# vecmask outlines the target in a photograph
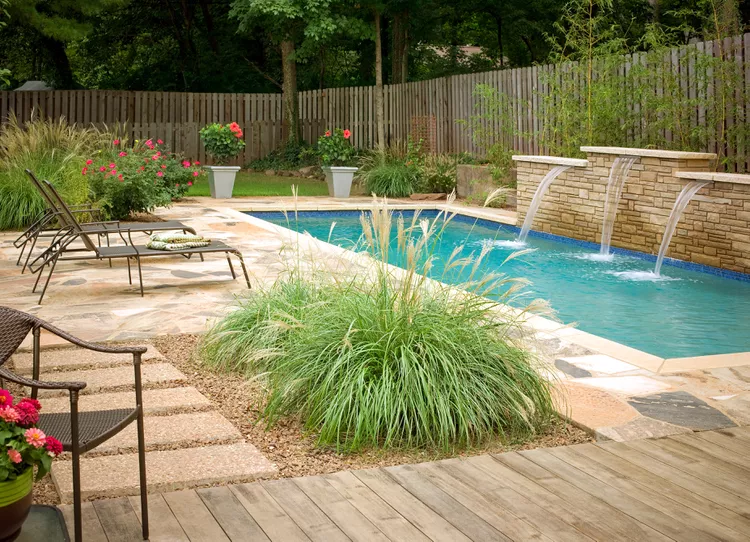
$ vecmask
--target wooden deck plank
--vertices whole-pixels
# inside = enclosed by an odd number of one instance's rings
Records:
[[[732,463],[723,457],[721,458],[713,455],[704,449],[696,447],[678,440],[667,437],[651,441],[656,445],[678,454],[682,454],[692,459],[697,462],[710,464],[714,467],[722,470],[732,476],[750,483],[750,468]],[[750,496],[750,491],[747,495]]]
[[[81,509],[82,539],[88,542],[108,542],[107,538],[98,516],[95,510],[92,502],[83,502]],[[59,507],[63,514],[69,534],[71,540],[74,540],[74,518],[73,505],[64,505]]]
[[[650,456],[654,459],[666,463],[724,489],[739,497],[747,494],[748,487],[746,482],[737,480],[729,476],[726,472],[707,462],[699,462],[683,454],[663,448],[655,444],[656,441],[642,441],[631,441],[623,444]]]
[[[642,467],[628,461],[600,447],[590,446],[586,454],[589,459],[606,466],[623,476],[640,484],[645,487],[657,488],[660,495],[670,498],[681,505],[701,513],[739,532],[750,532],[750,519],[728,509],[704,497],[692,490],[687,489],[671,481],[669,477],[663,471],[651,472]]]
[[[221,542],[230,541],[211,513],[194,490],[184,490],[162,494],[165,500],[182,527],[192,542]]]
[[[210,487],[196,490],[198,495],[219,524],[225,533],[232,542],[266,542],[270,540],[261,529],[252,517],[237,499],[228,487]]]
[[[303,532],[259,483],[249,483],[240,485],[230,486],[230,490],[234,493],[240,503],[248,511],[264,532],[268,538],[275,542],[302,542],[310,540]]]
[[[524,476],[544,488],[557,495],[571,505],[587,513],[616,532],[618,536],[615,540],[646,542],[658,540],[664,542],[672,540],[652,528],[636,520],[617,508],[597,498],[533,462],[529,459],[517,453],[506,453],[493,456],[493,459]]]
[[[335,489],[376,526],[391,540],[395,542],[425,542],[429,540],[423,533],[404,518],[368,487],[349,471],[346,471],[323,476]]]
[[[387,537],[371,522],[353,506],[330,484],[324,478],[317,476],[293,479],[297,486],[306,494],[308,498],[330,518],[344,534],[354,541],[369,542],[388,542]]]
[[[142,539],[142,535],[141,524],[136,515],[127,497],[120,497],[120,498],[95,501],[93,505],[107,539],[110,542],[129,542]]]
[[[177,520],[161,494],[150,494],[148,498],[149,526],[150,542],[189,542],[189,539]],[[131,496],[128,497],[139,522],[142,522],[141,513],[140,496]]]
[[[683,488],[694,493],[704,499],[720,505],[745,517],[750,518],[750,503],[737,498],[733,493],[667,463],[662,462],[623,443],[608,442],[595,444],[596,446],[610,453],[626,460],[657,476],[662,477]]]
[[[471,540],[450,523],[424,504],[391,478],[383,471],[376,469],[353,471],[354,475],[400,514],[418,528],[431,539],[436,542],[467,542]]]
[[[746,454],[750,448],[750,440],[745,439],[742,435],[742,433],[731,433],[728,431],[706,431],[704,432],[695,433],[694,436],[704,442],[710,442],[719,445],[739,454]]]
[[[662,493],[663,488],[653,483],[653,490],[631,479],[627,473],[623,474],[596,461],[589,455],[588,449],[593,447],[589,445],[578,445],[580,446],[563,447],[550,450],[552,455],[581,470],[612,487],[620,490],[628,495],[678,521],[682,521],[694,531],[695,540],[700,539],[700,533],[705,533],[717,540],[744,542],[744,537],[732,529],[691,508],[683,506]]]
[[[404,465],[402,466],[390,467],[383,470],[414,496],[452,524],[472,540],[488,540],[509,541],[509,538],[475,513],[473,509],[465,506],[431,482],[416,470],[414,466]]]
[[[590,540],[584,534],[565,523],[553,514],[545,513],[550,519],[544,519],[536,514],[545,512],[542,508],[519,492],[512,489],[480,468],[472,458],[468,460],[449,460],[427,465],[422,469],[431,481],[446,491],[450,491],[452,486],[456,493],[466,500],[463,504],[478,514],[482,512],[488,514],[487,522],[497,517],[496,521],[492,522],[493,526],[514,540],[540,539],[545,540]],[[484,510],[485,505],[489,510]]]
[[[715,540],[709,536],[698,536],[680,522],[647,505],[625,493],[602,482],[549,453],[549,451],[539,449],[520,452],[520,454],[594,496],[629,515],[638,521],[650,526],[664,535],[677,541],[694,542],[698,540]]]
[[[280,479],[261,483],[269,494],[304,532],[311,540],[323,542],[348,541],[349,539],[324,512],[319,509],[291,479]]]
[[[750,472],[747,468],[748,462],[748,454],[750,451],[750,444],[745,448],[744,453],[738,453],[726,447],[708,440],[703,439],[699,436],[697,437],[690,435],[673,435],[668,438],[698,451],[716,458],[720,461],[732,464]]]

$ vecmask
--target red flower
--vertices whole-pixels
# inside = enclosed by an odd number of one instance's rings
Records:
[[[33,398],[29,397],[25,398],[24,398],[18,403],[28,403],[30,404],[38,411],[42,409],[42,407],[41,403],[37,400]]]
[[[346,130],[343,130],[343,136],[345,139],[349,139],[350,135],[351,137],[351,133],[348,129],[344,129]]]
[[[142,165],[140,168],[140,171],[144,171],[145,169],[144,165],[143,167]]]
[[[86,167],[85,166],[82,170],[82,175],[87,175],[88,168]]]
[[[121,181],[123,181],[123,174],[121,173],[118,175],[118,179]]]
[[[153,143],[151,139],[148,139],[144,144],[149,147],[152,147],[153,145]]]
[[[101,166],[99,169],[100,172],[102,172],[106,171],[106,166]]]
[[[20,402],[14,407],[19,416],[19,420],[18,424],[22,427],[30,427],[36,424],[39,420],[39,415],[37,410],[32,403],[25,402]]]
[[[161,171],[159,171],[155,174],[159,177],[163,177],[163,172]]]
[[[87,166],[92,164],[93,162],[93,160],[91,159],[87,159],[89,160],[85,160],[87,161],[85,162]]]
[[[238,132],[242,130],[241,129],[239,125],[235,122],[233,122],[229,125],[229,129],[234,132]]]
[[[157,151],[156,153],[156,157],[157,156],[161,157],[162,155],[161,151]]]
[[[113,141],[113,145],[118,145],[120,144],[120,140],[119,139],[116,139]]]
[[[199,172],[198,171],[194,171],[193,174],[194,178],[195,177],[199,176]]]
[[[331,136],[331,132],[330,130],[326,130],[325,135],[324,133],[325,137],[329,137]]]
[[[124,157],[127,156],[127,153],[123,151],[122,150],[119,154],[120,157]]]
[[[243,136],[243,132],[241,131],[237,131],[239,132],[235,132],[235,136],[238,138],[242,138]]]
[[[190,162],[186,160],[182,162],[183,167],[186,168],[190,167]]]
[[[45,449],[54,457],[55,457],[61,454],[63,450],[63,446],[61,442],[55,438],[47,435],[45,443]]]
[[[200,165],[200,162],[199,161],[195,161],[194,164],[195,165]]]
[[[0,408],[4,407],[5,406],[11,406],[13,401],[13,399],[12,395],[8,391],[4,389],[0,389]]]
[[[115,169],[116,165],[115,163],[110,163],[109,166],[110,169]]]
[[[179,183],[176,183],[175,186],[177,188],[179,188],[180,184],[179,186]]]
[[[193,185],[192,181],[188,181],[187,184],[188,186],[192,186]]]
[[[153,155],[151,159],[154,161],[158,160],[159,156],[158,158],[158,155]]]
[[[162,169],[166,169],[167,168],[166,164],[162,164],[161,167]]]
[[[161,145],[162,143],[163,145],[163,140],[159,139],[157,139],[157,144]]]

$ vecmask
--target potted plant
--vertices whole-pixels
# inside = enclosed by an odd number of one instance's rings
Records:
[[[217,165],[207,167],[210,192],[213,198],[231,198],[236,174],[240,170],[240,166],[226,166],[227,162],[238,156],[245,146],[242,129],[235,121],[230,124],[224,125],[215,123],[207,126],[200,130],[200,136],[208,154],[212,156]]]
[[[347,128],[343,130],[339,128],[332,133],[329,129],[318,140],[318,152],[321,158],[330,196],[344,199],[349,197],[354,174],[359,169],[355,167],[350,167],[356,152],[349,140],[351,133]]]
[[[0,540],[7,541],[14,540],[18,535],[28,515],[32,502],[32,488],[34,480],[39,480],[50,471],[52,459],[62,452],[62,445],[57,439],[46,435],[36,427],[41,406],[35,399],[25,398],[13,405],[13,397],[6,389],[0,389]],[[34,467],[38,469],[34,479]]]

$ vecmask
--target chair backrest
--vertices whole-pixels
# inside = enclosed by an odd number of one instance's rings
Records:
[[[83,242],[87,249],[97,252],[97,246],[83,229],[69,208],[55,188],[49,181],[43,179],[42,184],[48,193],[51,199],[54,203],[54,207],[60,211],[61,220],[65,226],[70,227],[78,236]]]
[[[61,212],[57,207],[55,203],[31,170],[26,168],[26,172],[30,178],[33,184],[37,190],[42,196],[46,203],[49,209],[53,212],[59,213]]]
[[[4,364],[16,351],[31,330],[36,327],[40,327],[41,321],[35,317],[17,310],[2,306],[0,306],[0,367]]]

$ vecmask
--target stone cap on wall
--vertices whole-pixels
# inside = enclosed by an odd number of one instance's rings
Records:
[[[700,172],[678,171],[675,176],[682,179],[693,180],[708,181],[750,185],[750,174],[728,173],[706,172]]]
[[[512,160],[519,162],[529,162],[576,167],[588,167],[589,163],[587,159],[579,159],[550,156],[524,155],[513,155]]]
[[[673,151],[657,149],[645,149],[622,147],[588,146],[583,146],[579,149],[584,152],[591,153],[608,154],[647,157],[670,159],[699,160],[715,160],[718,156],[714,153],[691,152],[679,151]]]

